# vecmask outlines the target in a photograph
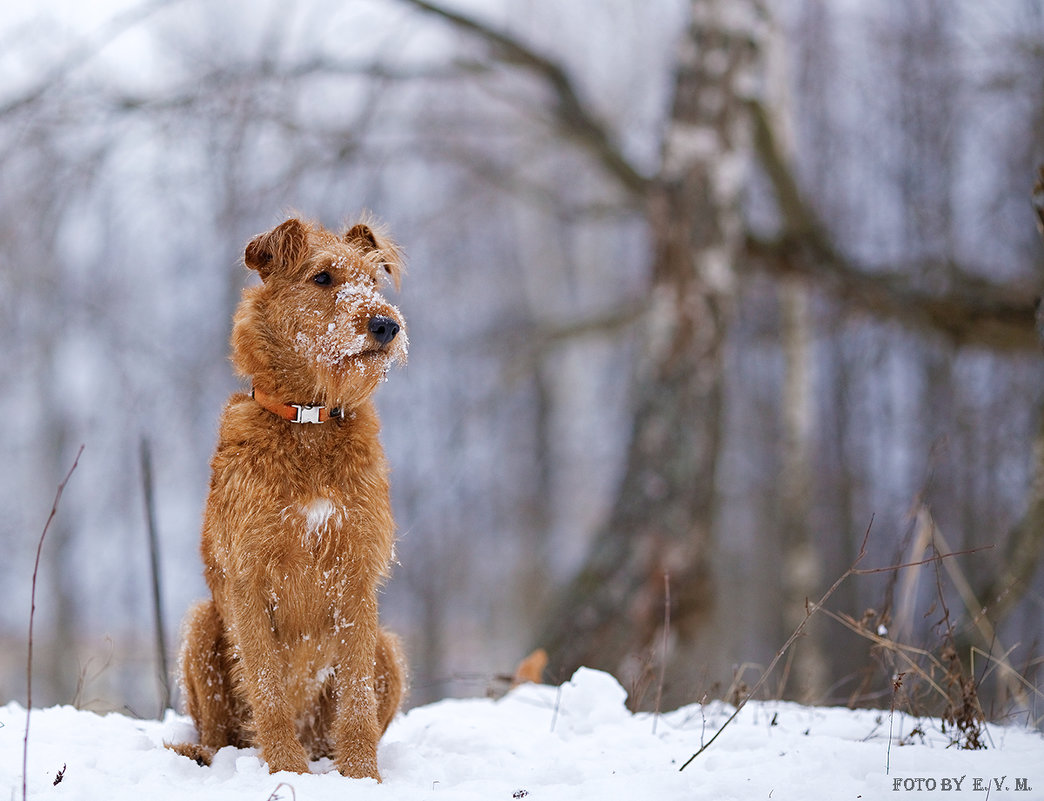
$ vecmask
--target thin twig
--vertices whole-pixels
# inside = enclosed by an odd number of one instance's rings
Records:
[[[707,749],[736,717],[748,701],[758,692],[781,659],[791,646],[802,634],[808,622],[814,613],[819,611],[845,580],[854,575],[868,575],[896,570],[939,561],[941,559],[958,555],[958,553],[942,554],[929,559],[881,568],[858,568],[859,563],[865,558],[868,540],[873,524],[872,516],[858,554],[851,566],[833,583],[816,604],[807,606],[806,616],[775,655],[760,678],[737,705],[736,709],[714,735],[678,769],[683,771],[693,760]],[[980,549],[972,549],[961,553],[970,553]]]
[[[943,553],[938,553],[934,556],[923,559],[885,567],[861,569],[851,569],[839,581],[843,580],[848,575],[870,575],[891,572],[902,569],[936,563],[952,557],[974,554],[993,549],[993,544]]]
[[[665,572],[664,577],[665,594],[664,613],[664,625],[662,651],[660,674],[658,683],[653,722],[652,734],[656,734],[657,723],[660,713],[668,650],[670,619],[670,593],[669,574]]]
[[[280,782],[275,788],[266,800],[267,801],[277,801],[282,797],[277,794],[281,787],[285,787],[289,788],[292,798],[296,801],[296,793],[294,787],[288,783],[284,782]]]
[[[815,606],[809,608],[805,617],[790,636],[784,645],[776,654],[762,675],[753,687],[737,705],[735,710],[712,737],[705,743],[680,767],[678,771],[683,771],[692,761],[709,747],[738,715],[745,705],[759,690],[780,660],[794,642],[800,637],[813,613],[827,601],[847,578],[855,573],[858,565],[865,556],[869,536],[873,522],[872,516],[870,522],[866,530],[859,553],[851,566],[830,587]]]
[[[556,695],[550,727],[550,732],[554,732],[560,707],[563,683],[557,686]]]
[[[894,727],[894,715],[896,703],[896,698],[902,686],[902,683],[905,676],[905,672],[900,672],[894,675],[892,683],[892,694],[890,706],[889,723],[889,731],[888,744],[886,752],[886,776],[890,774],[890,758]]]
[[[994,667],[999,667],[1006,670],[1011,668],[1007,658],[1019,645],[1013,646],[1008,652],[1003,654],[999,657],[993,656],[992,653],[985,651],[978,647],[973,645],[970,649],[970,653],[973,659],[976,654],[982,657],[989,663],[993,663]],[[1035,700],[1037,699],[1044,700],[1044,693],[1032,684],[1021,674],[1015,673],[1013,678],[1020,683],[1027,692],[1035,696]],[[983,676],[984,679],[994,668],[990,668]]]
[[[806,616],[797,627],[774,657],[758,681],[738,704],[735,710],[714,735],[695,752],[678,770],[684,770],[694,759],[705,751],[737,716],[744,706],[760,689],[781,659],[791,646],[802,634],[810,619],[817,611],[821,611],[826,602],[849,577],[856,575],[870,575],[889,572],[921,565],[939,562],[950,557],[974,553],[991,547],[969,549],[957,552],[938,554],[930,558],[879,568],[858,568],[859,563],[865,558],[868,540],[873,524],[872,516],[858,554],[850,567],[833,583],[816,604],[807,606]]]
[[[866,629],[857,621],[845,614],[839,614],[827,609],[822,609],[823,614],[840,623],[856,634],[866,639],[875,645],[888,651],[901,659],[906,665],[908,669],[904,673],[911,672],[927,684],[942,697],[946,698],[946,692],[934,679],[931,675],[920,666],[914,657],[924,658],[935,666],[941,669],[942,665],[928,650],[914,646],[901,643]]]
[[[22,778],[22,795],[23,801],[27,800],[27,765],[28,743],[32,702],[32,667],[33,645],[33,628],[35,613],[35,597],[38,572],[44,540],[51,524],[56,515],[62,495],[66,486],[77,466],[85,446],[81,445],[71,467],[61,482],[58,486],[52,507],[41,534],[38,543],[32,576],[31,589],[31,601],[28,637],[26,718],[23,745]]]
[[[944,564],[951,580],[965,606],[972,624],[992,652],[996,646],[1000,648],[1001,656],[998,661],[1002,669],[1002,680],[1007,691],[1020,706],[1028,707],[1029,699],[1018,684],[1019,675],[1007,658],[1008,652],[999,641],[993,624],[987,616],[985,606],[977,599],[968,579],[957,563],[948,562]],[[932,530],[933,544],[937,550],[945,550],[949,553],[949,546],[942,532],[932,519]]]

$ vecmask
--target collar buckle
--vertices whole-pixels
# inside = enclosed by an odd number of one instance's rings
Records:
[[[325,407],[321,406],[292,404],[288,404],[297,410],[297,416],[290,422],[297,423],[309,423],[318,424],[322,422],[321,417],[321,412]]]

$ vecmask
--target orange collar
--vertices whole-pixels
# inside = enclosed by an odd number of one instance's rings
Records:
[[[264,409],[292,423],[322,423],[335,418],[343,418],[343,411],[340,407],[330,408],[319,405],[305,405],[290,403],[283,403],[275,398],[260,390],[253,388],[251,395]]]

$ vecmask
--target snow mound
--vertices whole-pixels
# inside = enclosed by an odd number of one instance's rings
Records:
[[[625,692],[608,674],[583,668],[561,687],[523,685],[501,699],[446,700],[414,709],[396,719],[380,745],[379,761],[384,783],[342,778],[327,759],[312,764],[312,775],[269,774],[255,749],[223,749],[207,769],[162,747],[164,742],[188,740],[193,730],[186,718],[169,712],[163,721],[142,721],[115,714],[103,716],[62,706],[32,712],[27,784],[32,798],[173,801],[243,799],[340,799],[512,801],[611,801],[615,799],[715,799],[878,799],[910,796],[917,799],[974,797],[996,799],[1044,799],[1044,742],[1038,732],[1018,727],[989,727],[989,750],[972,752],[954,750],[936,722],[872,711],[804,707],[784,702],[750,702],[713,744],[682,773],[678,768],[725,723],[732,709],[724,704],[692,705],[664,715],[630,714],[624,706]],[[20,799],[25,710],[13,702],[0,709],[0,794]]]

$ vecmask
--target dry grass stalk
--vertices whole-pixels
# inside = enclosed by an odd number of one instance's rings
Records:
[[[860,564],[866,556],[869,537],[873,523],[872,517],[863,538],[859,552],[852,564],[830,587],[817,602],[808,604],[806,616],[775,655],[759,679],[737,704],[735,709],[714,735],[701,746],[678,770],[683,770],[702,753],[708,749],[738,715],[747,702],[760,690],[781,660],[797,639],[801,637],[809,621],[816,612],[823,611],[833,616],[824,606],[846,580],[852,576],[890,573],[907,568],[929,564],[936,564],[951,557],[979,552],[986,549],[978,548],[943,554],[937,554],[931,557],[891,566],[878,568],[859,568]],[[901,648],[899,652],[904,652],[906,648]]]
[[[27,767],[28,743],[32,702],[32,681],[33,631],[35,611],[36,586],[43,543],[52,522],[57,513],[60,502],[66,486],[77,466],[85,446],[81,445],[69,470],[58,486],[51,510],[39,538],[31,584],[31,601],[28,632],[28,649],[26,675],[27,681],[26,718],[23,745],[22,776],[22,793],[23,801],[27,798]]]

